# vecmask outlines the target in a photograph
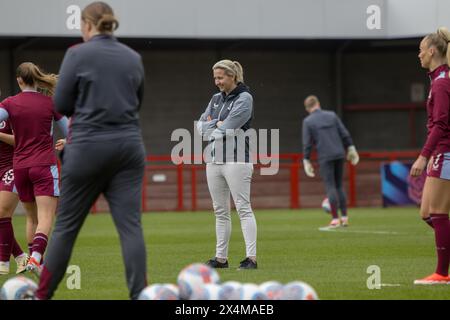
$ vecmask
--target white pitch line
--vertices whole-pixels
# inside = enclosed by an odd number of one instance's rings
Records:
[[[402,285],[400,284],[383,284],[382,282],[381,286],[384,287],[398,287]]]
[[[345,230],[341,228],[337,228],[321,227],[323,228],[319,228],[319,231],[333,232],[350,233],[355,233],[374,234],[388,234],[395,235],[399,234],[398,232],[388,231],[375,231],[355,230],[351,230],[345,229]]]

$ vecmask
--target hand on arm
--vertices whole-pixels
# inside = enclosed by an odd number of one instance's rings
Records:
[[[253,101],[251,96],[241,96],[235,101],[234,106],[226,118],[222,121],[218,121],[216,124],[217,128],[213,131],[212,136],[215,139],[219,139],[227,135],[231,136],[235,135],[235,131],[241,128],[252,116]]]
[[[199,120],[197,121],[196,125],[198,133],[202,136],[209,137],[209,136],[216,126],[217,120],[213,120],[211,117],[211,110],[212,100],[211,100],[206,108],[205,112],[201,115]]]

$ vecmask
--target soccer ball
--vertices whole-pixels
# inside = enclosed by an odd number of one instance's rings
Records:
[[[246,283],[242,285],[242,295],[240,300],[267,300],[267,296],[261,291],[258,285],[251,283]]]
[[[159,300],[158,297],[158,293],[162,287],[162,284],[153,284],[149,286],[148,286],[142,290],[138,298],[138,300]]]
[[[322,208],[326,213],[330,213],[331,211],[331,206],[328,198],[325,198],[322,202]]]
[[[138,300],[179,300],[179,290],[175,285],[171,284],[153,284],[143,289],[138,298]]]
[[[206,284],[219,284],[220,280],[218,273],[212,268],[204,264],[198,263],[194,263],[184,268],[179,274],[177,279],[177,283],[179,288],[180,299],[188,300],[193,292],[196,288]]]
[[[242,296],[242,284],[236,281],[227,281],[221,285],[222,289],[220,293],[220,300],[240,300]]]
[[[209,283],[211,284],[207,284],[196,287],[190,297],[190,300],[221,300],[221,293],[222,289],[221,285]]]
[[[36,283],[32,280],[23,276],[17,276],[6,281],[1,289],[0,294],[0,300],[34,300],[34,294],[38,287]]]
[[[315,290],[311,286],[304,282],[300,281],[294,281],[285,285],[281,293],[281,300],[319,300],[318,296]]]
[[[259,285],[260,290],[266,295],[269,300],[278,300],[280,299],[283,286],[280,282],[276,281],[268,281]]]

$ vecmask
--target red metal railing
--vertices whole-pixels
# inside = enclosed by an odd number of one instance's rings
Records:
[[[169,155],[156,156],[150,155],[147,158],[147,164],[143,180],[142,203],[142,207],[143,211],[150,211],[150,207],[148,201],[147,187],[152,183],[148,178],[148,171],[152,170],[156,171],[161,170],[169,171],[174,170],[176,173],[176,188],[177,200],[176,211],[183,211],[187,210],[194,211],[198,209],[198,182],[197,175],[199,169],[203,170],[206,168],[204,164],[174,164]],[[288,169],[290,178],[289,184],[290,190],[289,194],[290,200],[290,208],[297,209],[302,207],[300,195],[300,187],[302,180],[300,172],[303,167],[301,153],[292,153],[288,154],[279,154],[280,161],[279,168]],[[415,159],[420,152],[415,150],[413,151],[365,152],[360,152],[360,156],[361,162],[365,161],[376,160],[384,161],[407,160]],[[347,171],[348,187],[348,199],[350,208],[356,206],[357,202],[357,190],[356,185],[358,177],[358,168],[348,163]],[[187,207],[184,202],[185,195],[184,180],[184,173],[187,171],[190,175],[191,206]],[[106,210],[100,210],[96,201],[91,211],[94,213]],[[255,169],[259,169],[264,166],[259,163],[255,165]],[[191,163],[195,160],[191,158]],[[312,159],[315,160],[315,154]],[[196,161],[199,158],[195,157]]]

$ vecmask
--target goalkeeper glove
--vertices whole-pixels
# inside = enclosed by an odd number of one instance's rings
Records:
[[[314,169],[310,161],[304,158],[303,163],[305,174],[309,177],[315,177]]]
[[[352,165],[357,165],[359,161],[359,156],[357,151],[356,150],[355,146],[351,145],[353,146],[349,146],[347,150],[347,160],[351,162]]]

